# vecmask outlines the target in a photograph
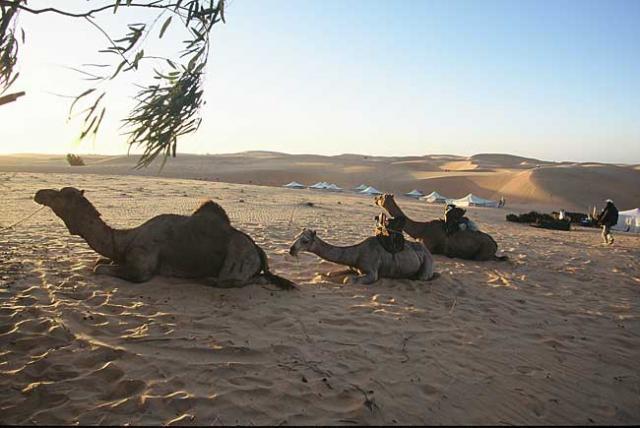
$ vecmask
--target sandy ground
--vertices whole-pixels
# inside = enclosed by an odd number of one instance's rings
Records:
[[[302,227],[314,227],[322,238],[337,244],[351,244],[372,234],[374,216],[379,210],[368,197],[231,184],[125,176],[20,173],[1,176],[0,227],[11,224],[38,208],[31,198],[38,188],[80,187],[113,227],[134,226],[159,213],[190,213],[204,198],[212,198],[224,206],[236,226],[252,235],[267,252],[274,271],[299,283],[299,291],[277,291],[257,285],[221,290],[190,281],[158,277],[142,285],[90,273],[96,254],[78,237],[72,236],[48,208],[13,229],[0,231],[0,424],[206,424],[640,424],[640,264],[640,237],[617,233],[614,247],[601,247],[599,230],[579,228],[568,233],[544,230],[504,222],[505,209],[470,209],[470,216],[487,232],[493,235],[509,262],[466,262],[435,255],[436,269],[442,276],[434,281],[382,280],[371,286],[347,285],[331,282],[316,274],[337,268],[309,253],[293,259],[286,250]],[[398,203],[416,220],[439,217],[442,207],[401,199]]]

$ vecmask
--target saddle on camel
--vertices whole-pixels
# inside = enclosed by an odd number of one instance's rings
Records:
[[[458,231],[469,230],[478,231],[477,226],[468,218],[463,215],[467,212],[463,209],[452,204],[448,204],[445,208],[445,212],[444,216],[445,224],[444,228],[447,235],[450,235]]]
[[[406,221],[405,217],[388,218],[386,214],[382,213],[374,217],[376,221],[375,235],[382,246],[386,251],[392,254],[400,252],[404,249],[404,240],[403,229]]]

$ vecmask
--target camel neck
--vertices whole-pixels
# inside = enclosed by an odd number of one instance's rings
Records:
[[[96,216],[84,220],[77,225],[77,234],[84,238],[90,247],[99,254],[116,262],[119,258],[117,248],[118,232],[106,224],[100,217]]]
[[[406,233],[414,239],[420,237],[424,228],[424,223],[417,222],[405,216],[406,220],[403,229]]]
[[[408,217],[395,203],[395,201],[387,208],[386,208],[390,215],[394,217],[394,218],[403,217],[406,219],[403,229],[407,234],[413,238],[416,238],[420,236],[424,223],[417,222]]]
[[[357,246],[343,247],[335,246],[325,242],[318,237],[316,237],[310,250],[313,253],[326,260],[339,264],[349,266],[355,266],[358,256]]]

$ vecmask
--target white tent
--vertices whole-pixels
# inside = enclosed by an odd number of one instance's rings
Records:
[[[294,189],[302,189],[306,187],[302,184],[295,181],[293,181],[285,185],[282,186],[284,187]]]
[[[368,186],[368,187],[359,192],[359,194],[375,195],[379,195],[383,194],[383,193],[371,186]]]
[[[367,186],[366,184],[362,184],[354,188],[352,189],[356,191],[361,191],[366,189],[366,188],[370,186]]]
[[[470,193],[464,197],[460,199],[447,199],[446,202],[448,204],[453,204],[457,206],[461,206],[465,207],[474,206],[498,208],[498,202],[490,200],[485,199],[477,196]]]
[[[620,231],[631,232],[636,233],[640,233],[640,208],[636,208],[630,210],[624,211],[620,211],[617,224],[611,228]]]
[[[421,198],[420,199],[430,203],[444,203],[449,199],[435,191],[434,191],[427,195]]]
[[[319,182],[311,186],[308,187],[312,189],[326,190],[329,185],[329,183],[322,181],[324,182]]]
[[[405,193],[405,196],[416,198],[419,198],[424,196],[424,194],[418,190],[415,189],[407,193]]]
[[[337,191],[341,191],[344,190],[335,184],[329,184],[326,188],[326,190]]]

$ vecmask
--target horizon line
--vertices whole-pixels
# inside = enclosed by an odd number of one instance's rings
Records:
[[[255,153],[259,153],[292,156],[316,156],[334,158],[349,156],[361,156],[364,158],[410,158],[447,157],[455,157],[469,160],[478,156],[507,156],[542,162],[543,163],[566,164],[596,164],[613,165],[636,166],[640,163],[607,162],[599,161],[552,160],[547,160],[516,154],[500,152],[482,152],[471,155],[461,155],[449,153],[436,153],[417,155],[382,155],[355,153],[344,153],[333,155],[314,153],[291,153],[269,150],[246,150],[235,152],[203,153],[182,152],[177,154],[176,159],[182,156],[223,156]],[[65,156],[71,152],[14,152],[10,153],[0,153],[0,157],[9,156]],[[78,152],[73,154],[85,156],[118,157],[134,157],[141,155],[137,153],[132,153],[110,154],[83,152]]]

